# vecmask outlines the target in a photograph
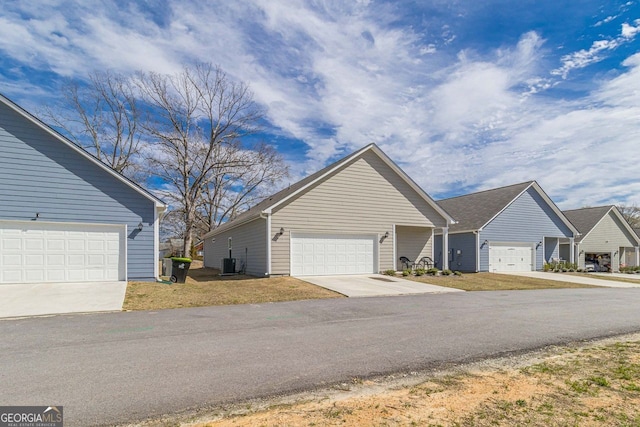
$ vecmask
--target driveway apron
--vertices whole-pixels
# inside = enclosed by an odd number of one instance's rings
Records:
[[[458,289],[444,287],[378,274],[368,274],[364,275],[344,275],[322,276],[308,276],[296,277],[299,279],[334,291],[342,294],[348,297],[360,297],[383,296],[434,293],[464,292]]]

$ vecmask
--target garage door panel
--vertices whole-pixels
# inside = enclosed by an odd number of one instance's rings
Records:
[[[502,272],[517,271],[529,271],[533,270],[533,254],[532,245],[509,245],[507,244],[499,245],[494,244],[489,247],[489,270],[492,271]]]
[[[377,249],[375,236],[367,235],[338,235],[302,234],[293,234],[291,244],[291,275],[322,275],[345,274],[363,274],[375,272],[376,267],[374,254]]]
[[[93,224],[76,224],[36,222],[0,221],[0,283],[67,282],[109,280],[125,280],[125,226],[117,226]]]

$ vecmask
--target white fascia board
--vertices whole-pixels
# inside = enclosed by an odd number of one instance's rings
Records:
[[[629,233],[634,239],[636,243],[640,245],[640,239],[636,233],[625,218],[624,218],[620,212],[616,207],[617,206],[612,206],[610,210],[606,213],[613,211],[614,213],[619,219],[625,227]]]
[[[374,144],[369,144],[353,154],[342,161],[338,161],[338,164],[334,167],[330,169],[323,174],[312,181],[308,183],[304,186],[293,192],[284,198],[275,203],[268,208],[262,211],[262,213],[267,214],[272,214],[273,209],[287,202],[288,200],[305,191],[310,187],[314,185],[337,170],[352,162],[356,158],[373,147],[374,147]]]
[[[71,148],[96,165],[109,173],[142,195],[154,202],[156,208],[166,209],[167,205],[161,200],[129,179],[117,172],[112,168],[52,128],[33,115],[4,96],[0,93],[0,101],[19,114],[40,128],[59,141]]]

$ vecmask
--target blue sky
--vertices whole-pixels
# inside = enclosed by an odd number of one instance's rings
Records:
[[[536,179],[562,209],[613,203],[640,204],[640,6],[638,1],[448,1],[297,1],[293,0],[195,1],[84,2],[47,0],[35,2],[8,2],[0,11],[0,91],[32,112],[60,100],[58,86],[64,78],[85,78],[91,71],[109,68],[124,73],[140,70],[174,73],[184,65],[201,61],[219,64],[228,74],[249,84],[258,102],[266,108],[268,121],[265,136],[291,163],[292,182],[369,143],[375,142],[435,199]]]

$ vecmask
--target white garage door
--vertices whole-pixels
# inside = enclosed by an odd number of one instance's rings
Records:
[[[502,271],[506,272],[513,271],[533,271],[533,249],[532,245],[519,245],[497,244],[491,244],[489,248],[489,271]]]
[[[294,234],[291,241],[291,275],[297,276],[308,275],[368,274],[376,272],[377,266],[377,236],[361,235]]]
[[[125,280],[125,226],[90,224],[75,224],[61,223],[0,221],[0,283],[72,282]]]

